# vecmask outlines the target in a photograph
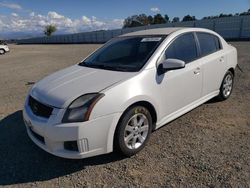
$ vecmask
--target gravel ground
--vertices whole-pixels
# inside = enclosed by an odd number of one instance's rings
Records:
[[[114,153],[81,160],[69,160],[55,157],[45,152],[32,143],[26,133],[22,118],[21,112],[25,97],[32,83],[55,71],[80,61],[85,56],[98,47],[98,45],[10,45],[11,52],[0,57],[0,186],[15,187],[122,187],[250,187],[250,55],[250,42],[233,42],[232,44],[237,47],[239,56],[239,63],[244,72],[237,70],[234,91],[229,100],[222,102],[212,100],[170,123],[153,133],[149,142],[144,150],[132,158],[124,158]]]

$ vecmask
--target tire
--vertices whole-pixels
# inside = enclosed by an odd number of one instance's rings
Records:
[[[234,83],[234,76],[232,72],[231,71],[227,71],[225,75],[221,84],[220,91],[219,96],[218,94],[218,99],[221,101],[223,101],[229,98],[232,92]]]
[[[149,138],[152,131],[152,118],[150,113],[147,108],[146,108],[142,106],[136,106],[129,108],[124,114],[118,124],[117,129],[115,135],[115,141],[114,139],[115,148],[117,151],[128,157],[134,155],[140,151],[144,148]]]
[[[0,55],[1,55],[5,54],[5,50],[4,49],[0,49]]]

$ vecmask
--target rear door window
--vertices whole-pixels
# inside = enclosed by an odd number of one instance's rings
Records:
[[[199,43],[200,47],[201,54],[199,55],[204,56],[205,56],[213,53],[221,49],[221,45],[218,37],[208,33],[196,33]]]

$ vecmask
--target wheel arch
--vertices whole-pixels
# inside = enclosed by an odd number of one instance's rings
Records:
[[[142,101],[137,101],[133,103],[128,106],[127,107],[123,112],[118,121],[114,132],[113,139],[113,150],[115,146],[115,137],[117,130],[119,124],[123,117],[129,109],[130,109],[135,106],[142,106],[148,109],[152,118],[153,127],[152,130],[155,130],[157,119],[157,112],[154,106],[151,102],[144,100],[140,100]]]
[[[235,69],[232,67],[227,70],[230,71],[233,75],[234,77],[235,75]]]
[[[154,125],[157,121],[157,113],[155,108],[153,104],[145,100],[141,100],[143,101],[139,101],[135,102],[127,107],[126,110],[125,110],[120,118],[121,119],[124,114],[131,108],[135,106],[142,106],[148,109],[152,118],[152,122]]]

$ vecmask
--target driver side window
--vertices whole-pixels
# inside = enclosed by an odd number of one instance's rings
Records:
[[[184,34],[175,39],[170,45],[165,52],[165,59],[170,59],[168,58],[174,59],[178,59],[184,61],[186,64],[189,63],[194,60],[197,59],[198,55],[197,56],[197,51],[195,39],[193,33],[186,33],[188,34]]]

